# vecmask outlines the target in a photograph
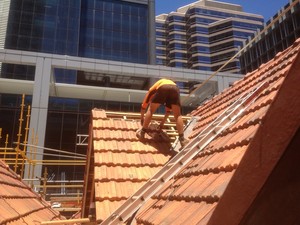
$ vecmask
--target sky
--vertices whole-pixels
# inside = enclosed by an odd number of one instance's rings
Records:
[[[244,12],[258,14],[263,16],[266,22],[275,14],[276,14],[279,9],[284,6],[290,1],[288,0],[219,0],[217,1],[224,2],[233,4],[237,4],[242,6]],[[156,7],[156,15],[158,15],[164,13],[170,13],[171,11],[175,11],[179,8],[183,6],[198,1],[196,0],[157,0],[155,1]]]

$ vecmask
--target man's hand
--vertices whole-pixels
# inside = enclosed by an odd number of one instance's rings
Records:
[[[143,126],[144,121],[145,109],[141,108],[141,125]]]
[[[161,131],[164,125],[164,124],[161,123],[159,126],[159,130]]]

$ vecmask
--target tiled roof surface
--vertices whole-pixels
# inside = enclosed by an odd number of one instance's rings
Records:
[[[150,136],[146,135],[146,142],[140,142],[136,137],[135,131],[141,126],[139,120],[135,119],[113,118],[108,118],[104,110],[98,109],[93,109],[92,114],[93,159],[94,169],[94,185],[96,216],[97,221],[103,220],[111,214],[115,210],[142,185],[158,171],[162,168],[162,167],[169,159],[171,155],[170,148],[170,143],[165,141],[156,142]]]
[[[4,162],[0,160],[0,224],[12,225],[23,224],[40,224],[41,222],[48,221],[64,219],[58,212],[52,209],[50,204],[49,204],[38,195],[31,190],[27,185],[22,182],[18,175],[13,172],[9,168]]]
[[[198,123],[194,127],[192,132],[190,133],[189,138],[194,138],[212,121],[240,96],[252,90],[267,79],[270,85],[262,92],[258,98],[244,113],[240,119],[217,137],[203,150],[195,157],[172,179],[165,184],[139,211],[136,217],[137,224],[221,224],[211,221],[211,216],[218,206],[222,198],[227,200],[223,209],[222,216],[226,215],[226,206],[230,208],[230,201],[234,201],[234,192],[230,198],[224,198],[224,194],[227,190],[228,185],[240,168],[239,166],[248,151],[255,151],[259,149],[253,147],[253,140],[270,112],[279,109],[278,104],[271,107],[273,103],[278,96],[282,85],[287,76],[298,76],[294,70],[292,75],[288,73],[294,64],[299,65],[299,61],[300,39],[298,39],[293,46],[280,53],[272,60],[265,64],[261,65],[259,69],[248,74],[241,80],[234,83],[234,85],[201,106],[191,114],[199,117]],[[253,168],[258,168],[260,161],[263,157],[259,155],[264,153],[257,153],[257,158],[253,159]],[[263,138],[260,136],[254,140],[258,146]],[[236,181],[237,187],[243,187],[243,185],[240,180]],[[244,193],[241,193],[239,197],[248,196]],[[234,218],[234,211],[230,216]],[[300,114],[299,110],[293,113]],[[225,224],[237,224],[235,223],[222,223]],[[289,121],[294,120],[290,116]],[[219,217],[219,223],[223,217]],[[271,167],[264,167],[271,170]],[[260,190],[256,190],[255,195]],[[266,174],[270,172],[265,170]],[[246,167],[243,171],[247,171]]]

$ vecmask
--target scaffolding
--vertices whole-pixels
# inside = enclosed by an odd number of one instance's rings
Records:
[[[72,152],[37,146],[38,138],[34,131],[31,132],[32,136],[28,137],[29,131],[30,116],[31,110],[30,105],[26,106],[25,103],[25,96],[23,93],[20,109],[18,132],[16,136],[16,141],[9,141],[10,138],[8,134],[4,134],[4,130],[0,126],[0,159],[10,166],[12,170],[22,178],[24,182],[28,184],[34,191],[38,193],[51,204],[53,208],[63,213],[74,213],[80,210],[82,196],[83,180],[52,180],[47,171],[47,166],[72,165],[80,165],[85,166],[86,158],[85,160],[86,155],[76,153]],[[37,177],[34,172],[36,165],[44,165],[43,177]],[[49,160],[50,159],[37,160],[37,154],[54,157],[54,159]],[[24,177],[25,165],[27,168],[28,174],[26,180]],[[57,193],[54,189],[59,189],[63,190],[63,193]],[[30,138],[32,144],[27,143],[29,138]],[[55,159],[56,157],[65,158],[63,159]],[[43,153],[38,152],[42,149]],[[74,189],[77,191],[69,191]]]

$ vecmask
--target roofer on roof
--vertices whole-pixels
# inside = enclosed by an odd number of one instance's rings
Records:
[[[184,126],[181,114],[180,94],[179,89],[175,83],[171,80],[167,79],[160,79],[150,88],[143,101],[141,108],[141,122],[142,128],[136,131],[136,136],[141,140],[143,140],[148,127],[151,121],[153,115],[160,105],[164,105],[166,109],[164,117],[160,124],[160,130],[162,129],[165,122],[172,111],[176,122],[176,126],[179,136],[179,140],[182,147],[184,147],[188,142],[188,140],[184,138],[183,128]],[[146,113],[147,106],[148,109]]]

